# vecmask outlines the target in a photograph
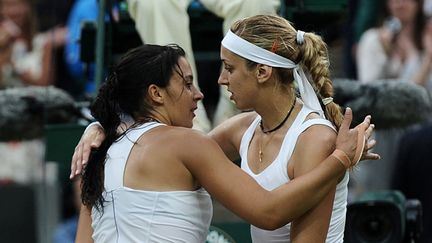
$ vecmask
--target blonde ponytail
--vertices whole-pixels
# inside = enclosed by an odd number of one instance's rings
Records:
[[[329,58],[327,46],[320,36],[310,32],[304,34],[304,44],[299,45],[301,56],[301,63],[310,73],[317,96],[321,100],[333,97],[333,86],[330,77],[329,62]],[[333,101],[325,105],[325,109],[324,109],[326,117],[338,128],[339,128],[342,122],[343,118],[341,107]]]

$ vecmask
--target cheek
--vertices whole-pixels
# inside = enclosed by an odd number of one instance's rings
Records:
[[[181,103],[182,105],[183,106],[178,109],[182,109],[185,110],[186,109],[188,104],[190,104],[193,100],[193,92],[190,90],[185,88],[182,93],[178,100],[178,103]]]
[[[241,84],[243,82],[244,82],[247,77],[242,73],[238,72],[234,72],[229,75],[229,81],[237,86]]]

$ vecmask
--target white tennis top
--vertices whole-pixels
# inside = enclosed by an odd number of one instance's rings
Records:
[[[133,145],[144,132],[163,124],[151,122],[132,129],[123,137],[109,148],[105,167],[104,194],[105,201],[102,215],[93,207],[92,216],[93,238],[95,242],[111,243],[132,242],[170,242],[199,243],[205,242],[212,217],[212,202],[209,194],[202,188],[195,191],[168,191],[164,192],[136,190],[123,186],[123,178],[126,162]]]
[[[307,115],[314,111],[304,105],[292,125],[287,132],[282,143],[279,153],[274,161],[263,171],[256,175],[249,167],[247,156],[250,142],[261,119],[260,115],[257,117],[243,135],[240,146],[241,168],[250,175],[264,188],[270,191],[290,181],[287,170],[288,166],[288,162],[294,150],[298,138],[301,133],[311,126],[316,125],[325,125],[334,128],[330,121],[323,118],[319,118],[306,120]],[[344,232],[348,189],[349,173],[347,172],[341,182],[337,185],[333,209],[326,242],[329,243],[342,243]],[[251,225],[251,235],[253,243],[285,243],[290,242],[290,223],[281,228],[271,231],[261,229]]]

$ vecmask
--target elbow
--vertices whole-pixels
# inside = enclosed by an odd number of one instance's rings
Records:
[[[274,209],[273,209],[268,211],[268,212],[264,214],[259,221],[259,223],[255,224],[255,226],[265,230],[275,230],[291,222],[291,219],[285,218],[284,219],[283,214]]]
[[[276,222],[269,222],[265,223],[261,226],[257,226],[261,229],[272,231],[282,227],[283,226],[285,225],[281,224],[280,224]]]

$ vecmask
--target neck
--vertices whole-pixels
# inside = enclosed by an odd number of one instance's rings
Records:
[[[155,110],[149,114],[145,116],[141,116],[137,118],[137,121],[148,122],[155,122],[162,123],[167,125],[171,125],[171,123],[167,116],[165,115],[161,112],[157,110]]]
[[[293,92],[289,93],[289,94],[285,93],[281,95],[267,96],[268,97],[275,97],[270,100],[267,100],[265,106],[259,109],[256,109],[256,111],[261,117],[261,122],[262,126],[261,129],[265,132],[271,131],[277,128],[276,130],[283,126],[290,115],[293,113],[289,111],[293,109],[295,98]]]

